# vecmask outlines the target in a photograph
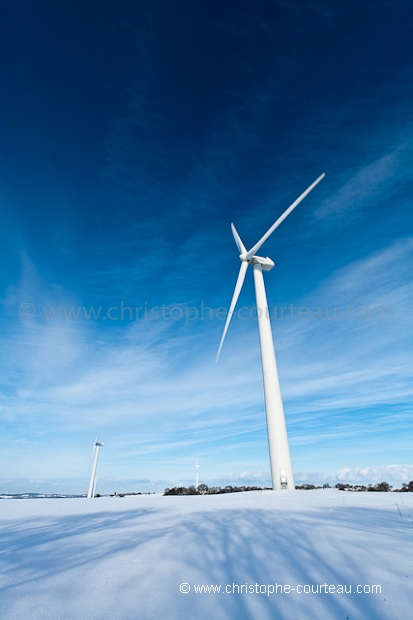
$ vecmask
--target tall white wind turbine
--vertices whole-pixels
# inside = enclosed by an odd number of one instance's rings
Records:
[[[272,483],[274,490],[295,488],[282,400],[280,388],[269,313],[262,271],[270,271],[274,266],[274,262],[268,257],[264,258],[256,255],[257,251],[283,221],[325,176],[324,172],[295,200],[251,249],[247,251],[234,225],[231,224],[232,232],[237,246],[240,252],[241,266],[220,343],[216,359],[218,361],[226,334],[244,281],[248,265],[252,264],[254,279],[263,376],[265,403]]]
[[[96,473],[98,460],[99,452],[100,447],[104,445],[103,443],[99,443],[98,438],[97,438],[94,444],[92,455],[94,454],[94,459],[91,476],[89,487],[87,495],[87,498],[95,497],[96,485]]]

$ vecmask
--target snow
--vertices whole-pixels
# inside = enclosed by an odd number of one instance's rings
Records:
[[[246,492],[225,495],[185,497],[153,495],[118,498],[0,500],[0,554],[2,586],[0,612],[2,620],[132,620],[166,619],[263,620],[406,620],[412,616],[413,538],[413,493],[358,493],[342,492],[335,490]],[[221,592],[195,592],[195,585],[221,585]],[[356,585],[381,586],[381,592],[355,593]],[[327,583],[321,593],[297,592],[297,586],[316,587]],[[351,593],[328,592],[328,586],[340,586],[354,589]],[[189,583],[190,593],[180,593],[180,583]],[[278,585],[278,592],[268,595],[269,586]]]

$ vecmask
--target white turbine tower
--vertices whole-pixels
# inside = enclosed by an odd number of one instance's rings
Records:
[[[199,482],[199,475],[198,473],[199,469],[199,465],[197,461],[196,460],[195,467],[196,474],[195,477],[195,489],[198,490]]]
[[[269,257],[264,258],[256,255],[257,251],[281,223],[324,177],[324,172],[303,192],[277,220],[264,235],[248,252],[233,224],[231,226],[235,241],[240,252],[241,266],[223,332],[216,359],[218,361],[223,344],[245,277],[249,263],[253,266],[262,366],[270,461],[273,489],[294,489],[294,482],[289,447],[275,354],[270,320],[262,270],[269,271],[274,267],[274,262]]]
[[[87,495],[87,498],[95,497],[96,485],[96,473],[98,460],[99,452],[100,447],[104,445],[103,443],[99,443],[97,438],[94,444],[92,455],[92,457],[94,453],[94,459],[91,476],[89,487]]]

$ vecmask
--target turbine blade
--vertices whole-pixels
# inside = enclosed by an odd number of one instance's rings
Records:
[[[223,344],[229,325],[234,310],[242,287],[248,267],[248,262],[242,261],[239,273],[234,292],[231,303],[226,320],[218,351],[216,358],[216,362],[218,361]]]
[[[325,176],[325,173],[323,173],[296,199],[276,221],[257,243],[246,253],[246,259],[249,261],[262,245],[275,230],[293,210],[314,188]]]
[[[231,227],[234,238],[237,246],[240,252],[240,254],[244,253],[248,252],[247,251],[235,227],[233,223],[231,223]]]

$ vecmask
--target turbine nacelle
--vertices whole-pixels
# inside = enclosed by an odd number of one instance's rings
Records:
[[[239,257],[241,261],[245,262],[252,265],[255,263],[259,263],[264,271],[269,271],[276,265],[269,257],[265,257],[256,256],[248,257],[248,253],[242,253]]]
[[[275,265],[275,263],[268,257],[253,256],[250,262],[252,264],[260,264],[263,271],[270,271]]]

